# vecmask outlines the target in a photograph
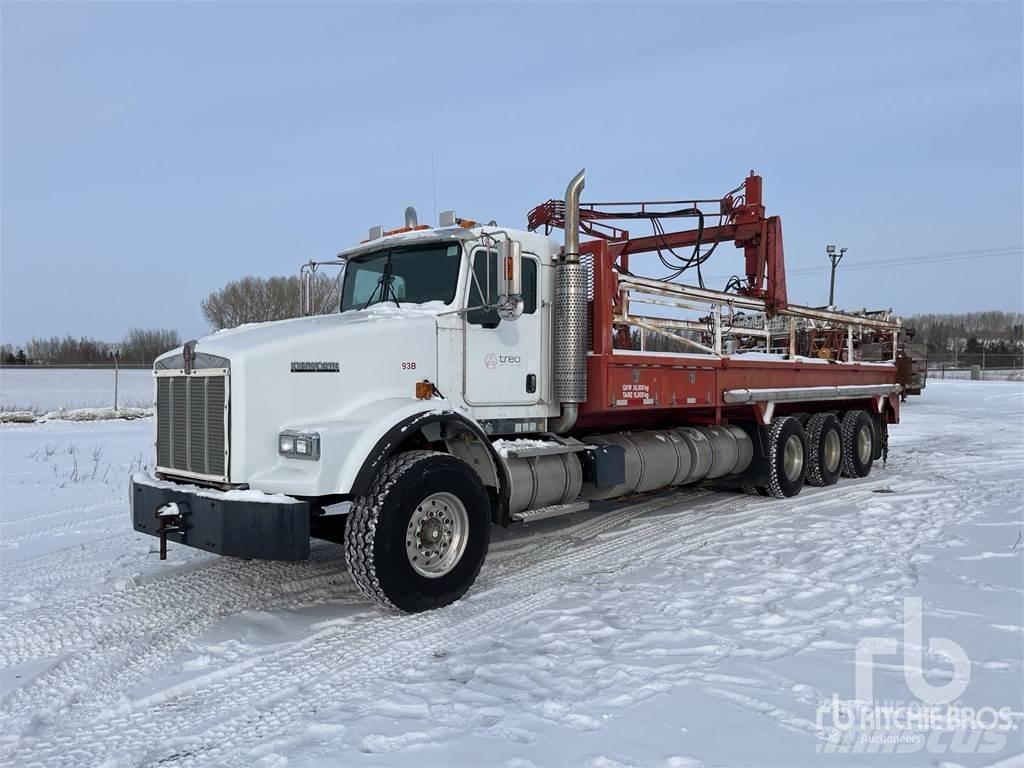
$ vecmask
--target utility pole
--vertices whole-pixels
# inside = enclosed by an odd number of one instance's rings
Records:
[[[834,293],[836,268],[838,264],[842,259],[848,249],[844,247],[837,250],[835,245],[830,244],[826,246],[826,252],[831,262],[831,271],[829,299],[828,303],[830,307],[834,306]]]

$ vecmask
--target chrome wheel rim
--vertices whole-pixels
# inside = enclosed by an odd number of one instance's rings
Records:
[[[827,432],[824,439],[823,448],[823,463],[827,471],[831,473],[838,469],[841,459],[841,442],[840,437],[837,431],[833,429]]]
[[[450,572],[461,559],[468,542],[469,520],[466,508],[459,498],[447,492],[439,492],[428,496],[418,504],[411,517],[406,534],[406,550],[409,563],[418,574],[428,578],[438,578]]]
[[[803,444],[798,435],[793,434],[787,439],[784,446],[783,455],[783,471],[786,477],[790,481],[794,481],[798,479],[803,468],[804,460]]]
[[[857,446],[858,457],[861,463],[866,465],[870,461],[872,452],[872,437],[870,428],[864,425],[858,433]]]

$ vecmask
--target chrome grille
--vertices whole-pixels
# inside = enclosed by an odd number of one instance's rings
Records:
[[[228,391],[226,370],[218,369],[209,371],[198,370],[189,375],[179,374],[158,374],[156,378],[156,434],[157,470],[169,473],[227,482],[228,443],[226,437],[228,414]]]

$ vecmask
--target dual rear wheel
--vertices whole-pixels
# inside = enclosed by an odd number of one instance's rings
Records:
[[[803,419],[793,416],[782,416],[773,420],[768,430],[763,476],[765,485],[747,485],[743,487],[744,492],[785,499],[797,495],[804,484],[821,487],[834,485],[841,476],[854,478],[867,476],[871,470],[878,440],[870,415],[862,410],[853,410],[842,414],[841,418],[830,412],[817,413]]]

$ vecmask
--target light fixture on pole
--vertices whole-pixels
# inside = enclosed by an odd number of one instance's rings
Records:
[[[829,307],[834,306],[834,293],[836,268],[848,249],[844,247],[837,249],[835,245],[830,244],[826,246],[826,252],[831,262],[831,271],[829,301]]]

